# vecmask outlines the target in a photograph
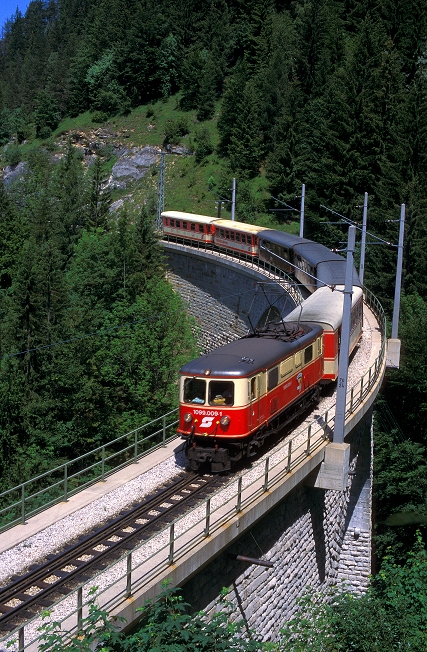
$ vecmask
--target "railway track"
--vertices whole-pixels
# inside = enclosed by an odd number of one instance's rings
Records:
[[[0,589],[0,636],[3,636],[47,608],[57,600],[66,595],[78,585],[88,580],[91,576],[134,548],[140,542],[149,538],[166,524],[196,505],[226,482],[228,478],[210,475],[198,476],[191,473],[182,473],[172,482],[168,484],[139,504],[95,531],[85,536],[56,555],[48,555],[45,562],[31,566],[28,572],[21,576],[13,576],[10,584]]]

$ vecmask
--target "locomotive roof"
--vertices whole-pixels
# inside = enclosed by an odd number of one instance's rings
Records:
[[[184,220],[184,221],[202,223],[206,224],[210,224],[216,220],[216,218],[208,216],[176,211],[164,211],[161,215],[168,218]]]
[[[343,295],[344,286],[340,285],[333,291],[328,287],[323,287],[319,289],[302,303],[302,307],[298,306],[290,313],[286,316],[286,320],[321,324],[327,327],[326,330],[336,330],[340,325],[342,321],[344,294]],[[362,297],[363,293],[361,287],[353,286],[352,306]]]
[[[293,341],[283,341],[266,337],[247,336],[220,347],[188,363],[181,368],[181,373],[185,375],[193,375],[207,377],[219,377],[234,378],[251,376],[260,371],[273,366],[294,352],[306,346],[322,333],[322,329],[316,325],[299,325],[303,333],[301,337]],[[295,322],[290,326],[297,327]],[[209,369],[209,375],[204,374]]]
[[[224,219],[217,219],[214,224],[215,228],[219,227],[228,229],[241,230],[255,234],[268,229],[267,227],[260,226],[247,223],[244,223],[232,220]]]

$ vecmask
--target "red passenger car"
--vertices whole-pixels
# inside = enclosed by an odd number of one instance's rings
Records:
[[[257,257],[259,252],[259,247],[258,234],[263,231],[269,230],[265,227],[229,220],[220,219],[215,221],[213,226],[214,234],[214,244],[220,248],[228,250],[234,253],[238,253],[253,257]]]
[[[215,218],[207,216],[175,211],[167,211],[162,213],[163,229],[163,236],[172,240],[181,242],[187,240],[199,243],[209,244],[213,243],[213,225]]]
[[[180,419],[178,431],[186,440],[186,451],[192,469],[197,470],[203,462],[210,462],[212,471],[230,470],[232,462],[255,453],[270,432],[289,421],[302,411],[318,394],[318,388],[324,372],[323,363],[323,331],[319,325],[299,325],[295,323],[270,324],[263,329],[219,348],[185,365],[181,370],[180,395]]]
[[[286,316],[287,320],[310,324],[319,324],[323,327],[324,337],[324,381],[335,381],[338,376],[339,350],[340,344],[344,296],[343,291],[345,286],[336,286],[333,291],[330,287],[320,288],[299,306]],[[359,287],[353,286],[351,318],[350,348],[349,356],[353,351],[362,336],[363,318],[363,290]]]

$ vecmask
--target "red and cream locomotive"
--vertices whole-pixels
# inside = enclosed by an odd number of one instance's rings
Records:
[[[192,469],[197,470],[202,463],[210,462],[212,471],[217,472],[231,469],[231,463],[243,457],[253,455],[263,443],[266,436],[300,412],[318,395],[319,384],[323,376],[323,332],[321,326],[279,322],[278,324],[270,324],[250,335],[234,341],[192,361],[182,367],[180,387],[180,421],[178,431],[186,440],[186,453]]]

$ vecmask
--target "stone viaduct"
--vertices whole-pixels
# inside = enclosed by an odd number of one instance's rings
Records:
[[[372,404],[371,400],[361,404],[362,415],[347,431],[346,441],[349,445],[350,457],[346,481],[340,490],[323,488],[315,479],[319,467],[295,481],[291,490],[273,505],[269,503],[242,535],[220,550],[216,549],[212,557],[193,570],[186,579],[177,582],[182,586],[185,598],[195,609],[215,610],[222,587],[229,589],[228,597],[235,605],[240,616],[267,639],[274,639],[283,623],[295,610],[295,601],[309,586],[314,590],[323,590],[342,581],[354,592],[361,593],[366,590],[371,569],[372,527],[371,521],[372,451],[371,422]],[[165,242],[169,278],[200,325],[203,349],[208,350],[247,332],[252,322],[255,326],[273,307],[284,317],[295,305],[280,280],[262,270],[244,267],[239,263],[204,252],[194,252],[190,248]],[[272,568],[251,565],[231,559],[229,553],[270,560],[273,564]],[[379,387],[383,372],[379,374]]]

